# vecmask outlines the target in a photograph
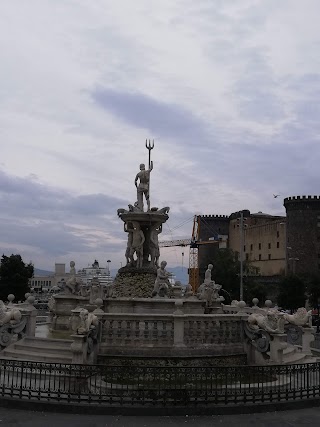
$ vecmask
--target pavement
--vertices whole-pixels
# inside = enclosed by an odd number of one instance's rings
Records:
[[[295,410],[250,414],[202,416],[122,416],[68,414],[49,412],[39,412],[0,407],[0,427],[161,427],[211,427],[215,426],[236,427],[244,427],[248,426],[261,427],[286,427],[299,426],[299,427],[320,425],[320,407]]]

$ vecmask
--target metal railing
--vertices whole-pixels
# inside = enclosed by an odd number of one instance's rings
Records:
[[[282,366],[248,366],[226,367],[137,366],[128,359],[120,366],[61,364],[6,360],[0,360],[0,397],[9,397],[32,401],[73,403],[104,407],[148,407],[186,407],[224,405],[250,405],[258,403],[273,403],[303,400],[320,396],[320,363]]]

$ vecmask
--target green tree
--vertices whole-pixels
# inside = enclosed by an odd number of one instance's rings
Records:
[[[252,301],[253,297],[258,299],[260,303],[264,303],[266,299],[267,295],[267,288],[265,284],[255,282],[251,277],[246,277],[244,283],[244,300],[248,305],[252,305]]]
[[[306,278],[307,284],[307,291],[309,303],[313,308],[318,308],[318,304],[320,303],[320,276],[318,275],[311,275],[313,276],[309,276]]]
[[[26,292],[29,292],[29,287],[28,280],[32,277],[34,272],[34,268],[31,263],[27,264],[24,263],[20,255],[16,254],[17,255],[12,254],[10,257],[3,255],[1,259],[0,268],[0,299],[6,300],[9,293],[15,294],[15,301],[23,300]]]
[[[233,251],[229,249],[221,249],[217,251],[213,262],[212,279],[217,283],[221,285],[223,289],[229,293],[231,299],[239,299],[240,280],[239,276],[240,268],[240,264],[237,260]],[[219,293],[226,298],[223,291]]]
[[[300,277],[294,274],[283,277],[279,284],[278,305],[285,309],[293,311],[300,307],[304,307],[307,298],[306,291],[306,285],[304,280]]]

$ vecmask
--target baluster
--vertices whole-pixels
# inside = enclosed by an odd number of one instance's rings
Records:
[[[152,337],[152,338],[154,341],[158,341],[158,324],[156,320],[154,321],[153,322]]]

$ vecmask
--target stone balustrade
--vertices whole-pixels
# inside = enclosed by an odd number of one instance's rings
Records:
[[[234,315],[218,314],[209,315],[189,314],[184,314],[179,310],[174,313],[165,315],[157,314],[146,314],[102,313],[98,315],[101,324],[100,355],[117,354],[155,354],[164,355],[183,354],[187,355],[198,354],[204,354],[217,355],[229,353],[234,354],[244,354],[242,327],[242,318],[247,315],[239,314]]]

